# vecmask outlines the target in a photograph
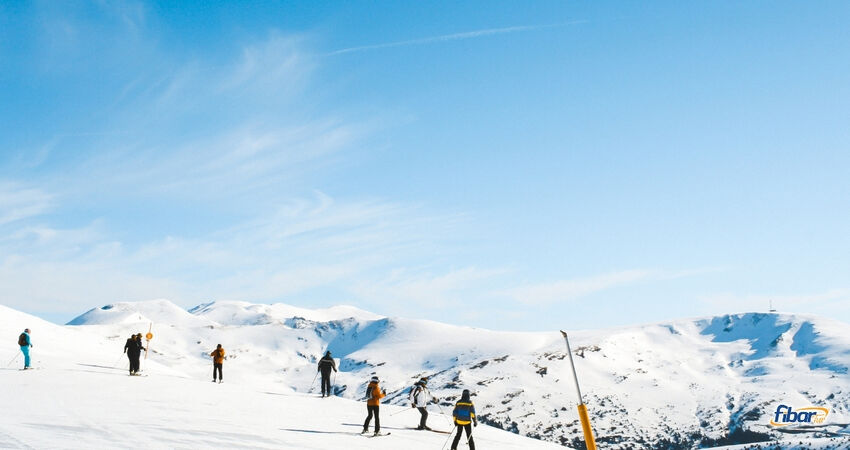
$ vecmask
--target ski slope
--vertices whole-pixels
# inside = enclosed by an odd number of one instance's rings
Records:
[[[91,438],[93,446],[120,446],[106,430],[122,429],[118,436],[129,436],[154,446],[259,447],[328,448],[341,442],[373,449],[387,441],[418,448],[404,439],[423,442],[424,448],[439,448],[446,436],[403,429],[418,422],[418,414],[407,406],[407,390],[422,376],[430,377],[430,389],[442,402],[433,406],[429,425],[449,430],[450,422],[440,411],[448,412],[463,388],[471,389],[482,424],[475,431],[487,448],[554,448],[543,440],[578,449],[583,446],[568,361],[560,333],[513,333],[453,326],[430,321],[386,317],[345,306],[312,311],[287,305],[258,305],[242,302],[214,302],[185,310],[165,300],[107,305],[90,310],[72,321],[73,326],[56,326],[8,309],[0,310],[2,338],[11,343],[25,325],[33,329],[34,357],[44,370],[32,372],[2,371],[2,377],[33,384],[1,395],[6,404],[25,403],[28,390],[40,391],[40,376],[57,392],[46,391],[25,423],[6,412],[0,431],[17,439],[51,406],[79,403],[85,421],[111,423]],[[823,449],[850,448],[850,335],[845,324],[814,316],[750,313],[602,330],[570,332],[573,354],[600,448],[693,448],[765,442],[763,449],[801,444]],[[827,406],[831,409],[829,422],[816,428],[779,430],[767,425],[778,403]],[[369,438],[355,436],[365,417],[363,398],[367,379],[379,375],[388,394],[382,410],[387,437]],[[153,334],[148,361],[143,362],[144,378],[126,377],[122,346],[130,333],[146,333],[151,325]],[[316,362],[326,349],[333,352],[340,370],[334,380],[336,398],[317,399]],[[209,353],[220,342],[229,354],[224,366],[225,384],[212,385]],[[74,428],[83,419],[58,411],[41,417]],[[1,356],[14,357],[14,346]]]
[[[66,448],[70,449],[155,448],[382,449],[437,449],[445,444],[448,435],[407,429],[418,422],[418,413],[411,409],[388,405],[382,407],[382,430],[392,434],[374,438],[359,435],[366,412],[364,403],[340,397],[319,398],[314,394],[298,393],[279,382],[247,383],[253,368],[225,362],[225,383],[210,383],[210,372],[193,366],[210,367],[197,356],[190,361],[171,358],[160,364],[154,353],[142,364],[144,377],[128,377],[122,350],[127,334],[102,336],[103,326],[57,326],[25,314],[0,306],[0,337],[16,340],[25,322],[32,330],[34,370],[20,371],[21,361],[14,348],[6,345],[0,355],[15,366],[0,369],[0,404],[0,448]],[[475,440],[482,449],[555,449],[560,447],[482,425],[474,429]],[[153,308],[148,303],[140,308],[147,315],[171,315],[173,320],[186,318],[178,308]],[[449,419],[434,412],[428,423],[434,428],[449,430]],[[134,327],[123,321],[114,328]],[[183,325],[196,326],[198,322],[188,319]]]

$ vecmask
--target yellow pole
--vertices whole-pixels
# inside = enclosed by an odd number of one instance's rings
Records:
[[[583,432],[586,444],[588,450],[596,450],[595,438],[594,438],[592,430],[586,405],[582,403],[578,405],[578,410]]]
[[[569,343],[567,333],[562,330],[560,331],[565,340],[567,351],[569,358],[579,401],[578,410],[586,446],[588,450],[595,450],[597,449],[590,422],[587,408],[583,401]]]

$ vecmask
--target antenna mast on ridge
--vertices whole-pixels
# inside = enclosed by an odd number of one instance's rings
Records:
[[[776,312],[776,308],[775,310],[772,305],[772,300],[769,300],[769,312],[772,313]]]

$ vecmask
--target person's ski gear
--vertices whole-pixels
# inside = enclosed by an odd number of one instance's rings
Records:
[[[213,377],[213,381],[216,382],[216,375],[218,375],[218,380],[223,380],[223,362],[225,358],[225,351],[219,343],[216,349],[209,355],[213,357],[214,362]]]
[[[375,421],[375,433],[378,433],[380,431],[380,427],[379,406],[375,405],[367,405],[367,410],[368,414],[366,419],[364,423],[364,432],[368,432],[369,423],[374,415]]]
[[[375,432],[374,434],[366,436],[370,438],[378,437],[387,436],[391,434],[391,432],[383,433]]]
[[[454,438],[452,443],[451,450],[456,450],[461,437],[462,432],[465,431],[467,436],[467,442],[470,450],[475,450],[475,445],[474,440],[472,436],[472,430],[469,424],[464,425],[458,424],[456,428],[457,432]]]
[[[24,355],[24,369],[26,369],[30,368],[31,361],[29,351],[30,346],[20,346],[21,350]]]
[[[423,382],[420,381],[415,384],[411,390],[409,395],[409,399],[412,405],[419,407],[426,407],[429,403],[436,402],[436,400],[431,394]]]
[[[329,350],[319,361],[317,370],[320,371],[322,376],[321,381],[321,389],[322,397],[329,396],[331,395],[331,371],[337,372],[337,370],[335,362]]]
[[[129,360],[129,371],[131,375],[137,373],[140,367],[140,356],[143,349],[140,338],[140,335],[132,335],[125,343],[124,351],[127,355]]]
[[[30,333],[30,329],[26,329],[19,337],[18,341],[20,346],[21,351],[24,356],[24,369],[30,368],[31,361],[29,351],[30,348],[33,347],[31,340]]]
[[[222,364],[225,358],[226,353],[224,349],[222,348],[221,344],[218,344],[217,348],[209,355],[213,357],[214,363]]]
[[[382,391],[378,383],[377,377],[373,377],[366,389],[367,405],[367,409],[368,415],[364,423],[364,429],[368,429],[369,424],[373,416],[375,417],[375,433],[377,434],[380,430],[380,425],[379,410],[380,400],[385,396],[385,392]]]
[[[377,377],[373,377],[372,381],[369,384],[366,391],[367,403],[368,406],[377,406],[380,404],[380,400],[385,397],[385,392],[382,391],[377,380]]]
[[[474,422],[477,427],[477,420],[475,414],[475,409],[473,404],[470,399],[470,394],[468,390],[464,390],[461,398],[456,404],[452,414],[456,425],[467,425]]]

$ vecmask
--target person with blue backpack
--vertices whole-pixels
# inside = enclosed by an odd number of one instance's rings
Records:
[[[457,428],[457,433],[452,443],[451,450],[456,450],[463,431],[465,430],[467,436],[467,440],[470,450],[475,450],[474,441],[472,437],[472,429],[470,424],[477,427],[477,420],[474,406],[470,398],[470,391],[465,389],[462,393],[461,399],[456,404],[453,411],[454,422]]]
[[[30,348],[33,347],[30,335],[30,330],[28,327],[19,337],[18,343],[24,356],[24,370],[31,368],[31,361],[29,351]]]

